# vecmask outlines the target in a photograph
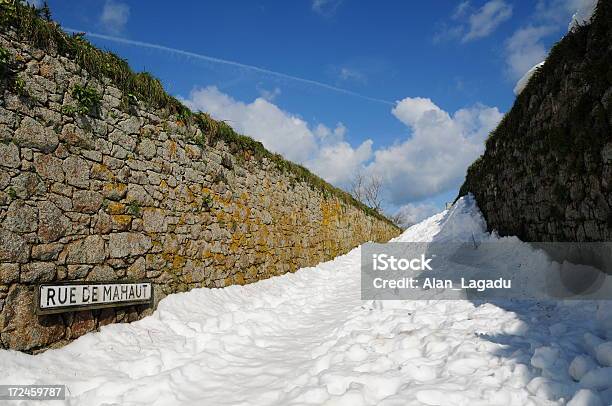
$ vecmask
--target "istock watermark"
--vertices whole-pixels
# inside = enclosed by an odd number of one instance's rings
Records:
[[[406,258],[399,258],[399,259],[392,255],[382,254],[372,254],[373,266],[373,270],[386,270],[405,271],[409,270],[416,271],[432,270],[429,264],[432,260],[432,258],[428,258],[426,259],[423,253],[420,258],[414,258],[410,259]]]
[[[543,300],[568,300],[612,299],[612,243],[525,243],[514,239],[479,243],[474,241],[468,243],[446,242],[398,242],[383,244],[365,244],[361,251],[361,299],[386,299],[390,300],[405,299],[474,299],[485,300],[508,299]]]

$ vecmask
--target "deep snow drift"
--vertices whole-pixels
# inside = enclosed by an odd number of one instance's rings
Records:
[[[99,333],[91,333],[63,348],[32,356],[12,351],[0,351],[0,384],[67,384],[69,396],[64,405],[350,405],[565,405],[607,405],[612,403],[612,341],[606,341],[603,325],[606,313],[600,308],[601,321],[596,320],[597,303],[554,303],[475,304],[467,300],[447,301],[360,301],[360,248],[319,266],[245,286],[234,286],[223,289],[199,289],[165,298],[154,315],[128,325],[119,324],[103,327]],[[489,235],[473,200],[464,197],[452,208],[408,229],[397,241],[495,240],[499,237]],[[516,255],[536,255],[527,246]]]

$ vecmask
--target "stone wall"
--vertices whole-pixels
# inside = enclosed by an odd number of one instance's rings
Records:
[[[600,1],[593,23],[574,30],[553,48],[543,67],[535,74],[498,127],[488,138],[484,155],[470,167],[460,195],[470,192],[474,194],[490,228],[504,235],[516,235],[526,241],[612,241],[612,2]]]
[[[38,50],[15,40],[14,33],[0,33],[0,46],[7,49],[20,66],[15,87],[1,82],[0,124],[0,347],[33,352],[60,345],[108,323],[133,321],[153,311],[136,307],[96,310],[45,316],[34,316],[34,291],[38,283],[52,281],[113,281],[125,279],[150,279],[154,284],[156,301],[168,294],[200,287],[221,287],[252,282],[331,259],[368,240],[384,241],[398,234],[399,230],[379,217],[369,215],[361,208],[310,184],[265,158],[257,159],[247,154],[233,155],[224,141],[200,145],[190,140],[202,138],[199,129],[137,103],[127,112],[121,106],[122,93],[109,81],[99,82],[69,59]],[[94,89],[103,97],[94,114],[70,114],[66,106],[75,106],[71,93],[76,84]]]

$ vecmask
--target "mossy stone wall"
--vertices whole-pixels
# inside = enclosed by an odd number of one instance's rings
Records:
[[[126,108],[126,96],[109,80],[92,76],[72,59],[30,46],[11,32],[1,32],[0,46],[8,51],[17,68],[13,76],[0,79],[0,127],[0,347],[33,352],[63,344],[107,323],[133,321],[150,313],[152,309],[133,307],[85,311],[46,316],[34,315],[34,292],[38,283],[54,281],[116,281],[130,279],[150,279],[154,284],[156,302],[168,294],[200,287],[220,288],[228,285],[249,283],[326,261],[368,240],[386,241],[400,232],[384,218],[333,192],[331,186],[320,187],[279,165],[271,153],[257,155],[246,149],[237,150],[231,141],[210,138],[187,117],[146,106],[144,102],[132,99]],[[82,99],[95,95],[91,108],[82,109]],[[84,94],[73,89],[89,89]]]
[[[459,195],[473,192],[491,230],[496,230],[502,235],[515,235],[526,241],[612,241],[612,1],[599,1],[593,23],[573,30],[552,49],[544,65],[536,72],[495,131],[488,137],[485,154],[470,167]]]

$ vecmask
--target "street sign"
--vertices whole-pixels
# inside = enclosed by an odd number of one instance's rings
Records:
[[[151,304],[153,300],[152,282],[144,281],[131,282],[121,281],[119,282],[74,282],[39,285],[37,293],[37,314],[48,314],[92,309],[133,305]]]

